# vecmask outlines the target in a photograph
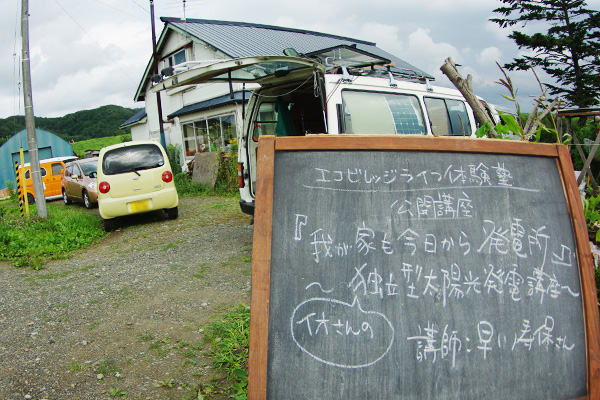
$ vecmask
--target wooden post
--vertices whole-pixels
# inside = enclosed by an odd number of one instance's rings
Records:
[[[448,57],[440,69],[449,79],[463,95],[466,100],[473,110],[476,119],[479,124],[483,125],[488,121],[492,127],[491,134],[495,138],[497,135],[493,128],[495,124],[488,115],[484,109],[481,103],[474,93],[472,87],[472,76],[469,74],[465,80],[458,71],[454,62]]]

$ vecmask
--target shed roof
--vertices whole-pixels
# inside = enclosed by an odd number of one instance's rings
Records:
[[[0,146],[0,189],[6,188],[6,181],[15,182],[15,177],[14,162],[19,160],[20,147],[24,150],[24,161],[29,163],[28,144],[27,132],[24,128],[22,131],[18,132]],[[37,128],[35,130],[36,134],[38,153],[39,160],[55,157],[64,156],[73,156],[73,151],[72,146],[66,141],[53,133]]]
[[[377,47],[375,43],[357,39],[324,33],[269,25],[239,22],[195,19],[187,19],[160,17],[165,24],[159,40],[159,48],[170,32],[175,31],[197,42],[203,42],[213,47],[231,58],[271,55],[282,55],[284,49],[292,48],[301,54],[311,53],[322,49],[345,45],[356,46],[356,48],[392,61],[395,65],[395,69],[402,71],[412,71],[433,81],[434,77],[401,59]],[[151,75],[152,59],[150,59],[143,78],[134,97],[136,101],[144,100],[146,86]]]

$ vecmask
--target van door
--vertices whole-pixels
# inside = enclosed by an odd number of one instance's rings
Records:
[[[61,162],[53,162],[47,167],[49,171],[45,178],[46,179],[45,192],[45,197],[61,196],[61,178],[64,171],[64,164]]]

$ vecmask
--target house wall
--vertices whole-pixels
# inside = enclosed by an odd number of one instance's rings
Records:
[[[167,116],[183,107],[229,93],[229,85],[225,83],[208,83],[194,86],[183,90],[179,88],[160,92],[164,134],[166,144],[178,145],[184,149],[182,124],[194,121],[235,112],[237,129],[241,129],[242,124],[241,111],[241,106],[232,105],[226,106],[188,115],[168,121]],[[161,61],[159,65],[159,71],[168,66],[162,58],[171,55],[187,45],[186,56],[186,61],[207,61],[231,58],[203,42],[192,42],[191,39],[172,30],[163,41],[161,48]],[[160,140],[157,98],[155,93],[151,93],[149,83],[146,89],[145,107],[147,111],[147,122],[131,126],[132,140],[142,140],[149,139]],[[242,90],[242,84],[233,84],[233,91]],[[183,150],[180,163],[184,166],[187,161]]]

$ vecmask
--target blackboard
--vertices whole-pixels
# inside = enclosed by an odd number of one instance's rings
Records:
[[[595,290],[590,281],[591,264],[572,168],[562,146],[518,144],[487,140],[432,138],[313,137],[265,139],[259,146],[259,175],[254,241],[251,322],[250,398],[287,399],[548,399],[598,398],[598,317]]]

